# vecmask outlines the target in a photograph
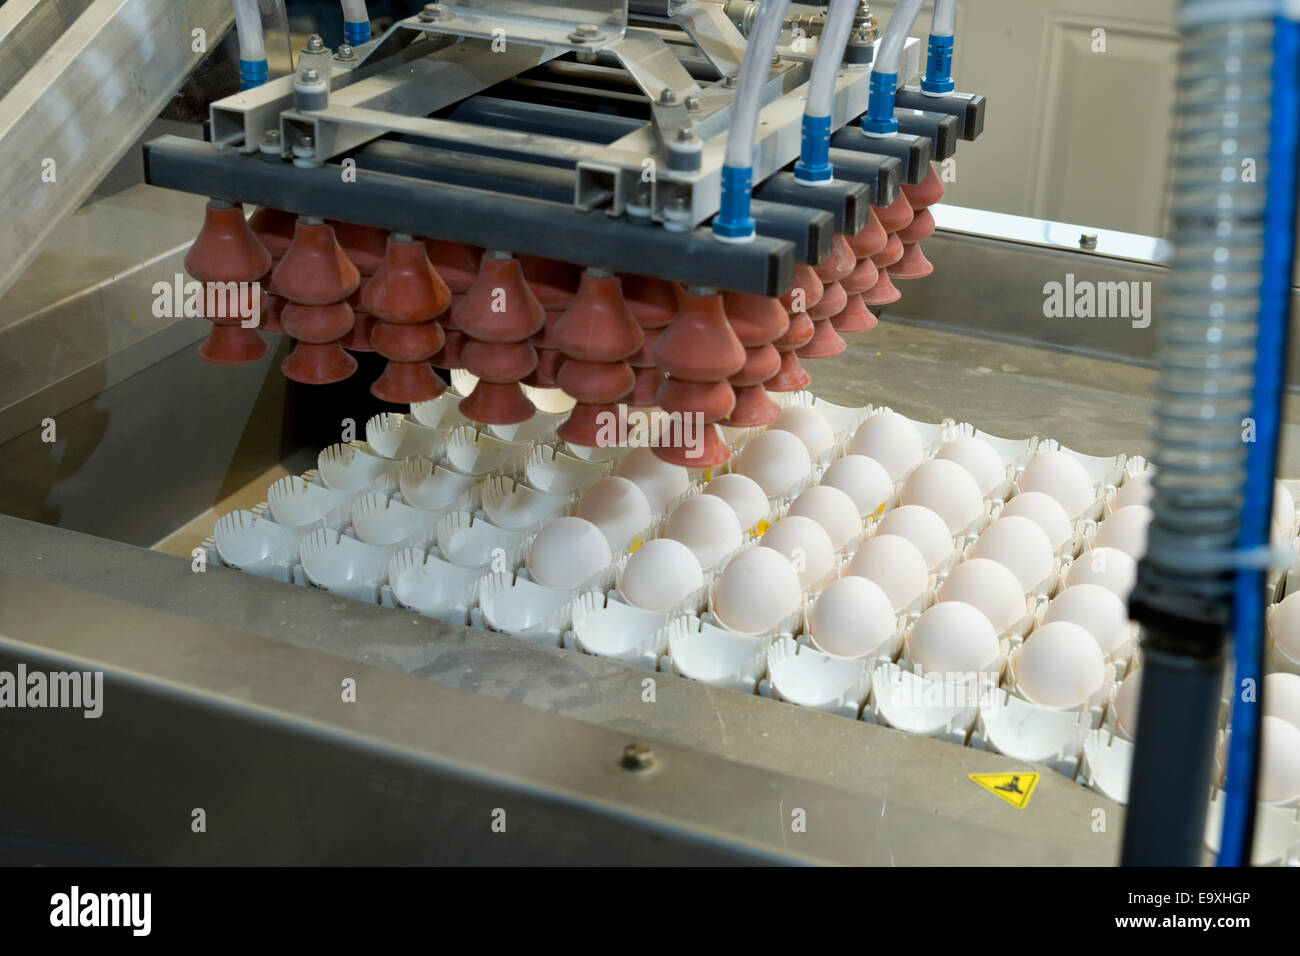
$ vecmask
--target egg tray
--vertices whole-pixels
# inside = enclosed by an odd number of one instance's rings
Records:
[[[1047,765],[1113,797],[1115,773],[1097,772],[1116,763],[1124,749],[1103,760],[1105,749],[1128,743],[1116,735],[1108,709],[1115,687],[1130,665],[1131,643],[1111,662],[1108,682],[1086,705],[1056,712],[1025,700],[1007,680],[1007,659],[1035,627],[1074,560],[1088,550],[1122,483],[1147,467],[1142,458],[1085,456],[1048,439],[1003,439],[950,419],[937,423],[915,422],[929,460],[943,443],[961,434],[979,437],[997,449],[1007,470],[977,521],[954,537],[953,557],[932,572],[932,587],[901,615],[890,654],[870,660],[840,658],[819,649],[807,630],[805,616],[819,589],[839,574],[858,546],[897,503],[905,475],[881,511],[836,559],[834,572],[805,593],[803,606],[783,626],[760,636],[732,633],[711,613],[712,570],[700,590],[667,613],[630,606],[616,586],[626,553],[579,588],[559,592],[532,581],[524,565],[530,539],[549,518],[572,511],[581,490],[610,471],[625,449],[580,449],[555,441],[554,430],[567,411],[539,411],[530,425],[508,428],[478,426],[459,415],[455,389],[437,400],[413,405],[409,415],[386,413],[366,422],[366,439],[324,449],[316,470],[276,483],[265,504],[221,518],[204,545],[209,563],[392,607],[402,607],[455,624],[476,626],[774,699],[878,723]],[[1079,459],[1094,481],[1095,499],[1075,521],[1071,536],[1057,552],[1054,574],[1028,597],[1027,619],[1003,635],[997,685],[986,687],[984,703],[901,716],[884,697],[905,682],[923,681],[906,658],[906,635],[951,567],[962,560],[1017,487],[1018,476],[1030,459],[1045,450],[1061,450]],[[381,546],[364,542],[358,509],[409,508],[402,484],[415,496],[415,481],[436,476],[461,484],[463,492],[432,511],[433,526]],[[836,434],[833,446],[794,487],[772,501],[768,519],[746,533],[748,548],[804,488],[816,483],[861,423],[887,407],[840,407],[805,392],[773,396],[782,404],[808,404],[818,409]],[[224,560],[218,540],[261,524],[271,544],[255,561]],[[274,505],[290,493],[331,496],[311,521],[279,522]],[[671,508],[731,466],[688,473],[687,491],[655,516],[631,547],[658,536]],[[347,549],[344,577],[327,583],[307,573],[311,560],[332,549]],[[434,585],[440,600],[415,607],[403,583],[412,578]],[[733,455],[764,429],[721,429]],[[547,496],[542,510],[501,509],[511,497]],[[1026,722],[1042,725],[1035,734],[1010,732]],[[519,526],[501,527],[506,512]],[[465,538],[489,538],[468,549]]]

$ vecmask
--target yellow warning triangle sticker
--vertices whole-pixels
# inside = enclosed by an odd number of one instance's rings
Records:
[[[969,779],[983,788],[1001,798],[1017,809],[1022,809],[1027,805],[1039,779],[1039,774],[1035,772],[1022,772],[1018,773],[996,773],[970,774]]]

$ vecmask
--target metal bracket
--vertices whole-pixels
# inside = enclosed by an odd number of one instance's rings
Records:
[[[717,4],[696,2],[673,8],[670,19],[684,30],[700,51],[723,77],[739,73],[746,46],[746,40],[725,13],[723,7]]]
[[[429,33],[489,39],[502,45],[501,49],[508,50],[510,44],[527,44],[579,51],[599,50],[622,37],[627,26],[627,0],[449,0],[445,2],[427,4],[418,16],[402,21],[402,27]]]

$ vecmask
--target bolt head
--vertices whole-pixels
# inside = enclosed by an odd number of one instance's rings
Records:
[[[643,770],[649,768],[654,763],[654,755],[649,746],[642,744],[629,744],[624,749],[621,764],[627,770]]]
[[[698,110],[701,104],[698,96],[688,96],[685,101],[685,104],[688,110]]]
[[[320,73],[315,69],[307,69],[300,74],[304,83],[317,83],[320,79]]]
[[[776,66],[780,65],[783,61],[781,55],[778,53],[774,53],[771,62],[772,66]]]
[[[354,48],[347,44],[343,44],[338,49],[336,53],[337,58],[341,60],[349,60],[353,58],[355,54]]]
[[[683,142],[689,142],[695,138],[694,134],[690,128],[682,127],[677,130],[675,136],[676,140]]]
[[[262,142],[269,144],[277,144],[280,142],[281,136],[279,129],[270,129],[265,132],[262,137]]]
[[[660,102],[666,105],[672,105],[678,103],[678,95],[676,91],[670,88],[666,88],[661,91],[659,98]]]
[[[320,52],[325,48],[321,36],[313,34],[309,38],[307,45],[307,50],[310,52]]]
[[[600,35],[599,25],[586,23],[587,24],[580,24],[577,28],[577,32],[581,35],[589,37],[594,37]]]
[[[727,88],[735,88],[738,81],[738,75],[733,73],[728,75],[723,78],[723,86]]]

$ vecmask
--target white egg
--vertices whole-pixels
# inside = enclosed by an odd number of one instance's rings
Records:
[[[1131,505],[1116,509],[1112,514],[1099,523],[1093,541],[1093,547],[1112,547],[1122,551],[1138,560],[1146,553],[1148,528],[1153,516],[1152,509],[1144,505]]]
[[[664,538],[678,541],[690,548],[702,568],[712,568],[742,545],[742,530],[736,514],[721,497],[700,494],[688,498],[679,503],[669,515],[662,534]]]
[[[854,454],[835,460],[821,477],[821,484],[839,489],[847,494],[853,501],[861,517],[879,515],[893,493],[893,482],[885,468],[878,462],[863,455]]]
[[[1066,576],[1066,585],[1070,587],[1087,583],[1097,584],[1110,590],[1126,602],[1136,582],[1137,572],[1137,562],[1127,554],[1115,548],[1093,548],[1079,555],[1072,564]]]
[[[886,411],[870,416],[857,430],[850,441],[847,450],[849,454],[862,455],[874,459],[884,467],[894,481],[899,480],[921,461],[923,456],[923,444],[918,430],[908,419],[894,412]]]
[[[1296,514],[1295,502],[1288,488],[1279,481],[1275,481],[1274,498],[1271,522],[1273,538],[1278,539],[1286,537],[1295,522]]]
[[[1300,729],[1277,717],[1262,716],[1260,720],[1260,743],[1259,776],[1257,795],[1260,802],[1268,804],[1286,803],[1300,796]],[[1225,735],[1216,753],[1216,762],[1219,766],[1221,783],[1226,770],[1231,733]]]
[[[835,552],[830,537],[822,527],[813,519],[801,516],[789,516],[777,521],[762,537],[759,542],[760,546],[774,550],[784,555],[797,572],[801,586],[808,589],[833,571],[835,563]]]
[[[951,461],[934,459],[921,464],[912,471],[902,486],[900,500],[904,505],[917,505],[928,508],[941,516],[952,533],[962,531],[978,518],[984,509],[984,499],[974,478],[963,466]]]
[[[874,582],[888,595],[895,610],[900,612],[924,593],[929,583],[928,565],[921,551],[908,539],[894,534],[878,534],[866,541],[857,551],[843,573],[847,575],[858,576]]]
[[[733,461],[732,472],[753,478],[768,497],[775,497],[788,492],[811,471],[812,462],[804,443],[791,432],[779,430],[766,430],[747,442]]]
[[[1031,702],[1050,708],[1065,709],[1084,703],[1106,682],[1106,666],[1100,648],[1090,633],[1081,626],[1065,621],[1057,621],[1040,626],[1029,635],[1017,654],[1015,668],[1017,686]]]
[[[810,405],[790,405],[784,409],[768,428],[793,433],[803,442],[812,460],[816,460],[824,453],[830,450],[834,442],[834,434],[830,426],[820,412]]]
[[[703,586],[703,574],[700,564],[691,549],[679,541],[667,538],[660,538],[646,542],[628,558],[619,583],[620,589],[631,605],[654,611],[665,611],[679,604]]]
[[[904,505],[887,512],[876,528],[876,534],[898,535],[911,541],[921,552],[930,568],[934,568],[951,556],[955,549],[952,535],[942,517],[929,509],[918,505]]]
[[[1012,571],[1026,592],[1035,590],[1052,572],[1054,564],[1054,551],[1046,534],[1038,524],[1031,519],[1019,516],[1005,516],[993,521],[982,533],[968,553],[969,557],[988,558],[1006,566]]]
[[[771,504],[763,490],[752,478],[740,474],[728,473],[713,478],[704,486],[703,493],[718,497],[724,501],[731,507],[743,530],[753,530],[759,523],[768,517],[771,509]]]
[[[1001,651],[994,627],[985,615],[975,607],[964,602],[950,601],[933,605],[918,618],[908,637],[908,655],[924,674],[953,679],[988,668],[991,672],[997,670]]]
[[[1112,502],[1112,509],[1117,509],[1134,505],[1149,505],[1153,497],[1154,491],[1151,481],[1152,472],[1149,470],[1129,476],[1125,482],[1118,488]]]
[[[738,555],[729,562],[718,579],[714,592],[713,610],[720,622],[730,629],[744,633],[761,633],[776,627],[799,608],[802,600],[802,592],[797,574],[790,562],[780,553],[770,548],[753,547]]]
[[[1276,672],[1263,677],[1263,698],[1265,714],[1283,719],[1300,729],[1300,675],[1283,672]]]
[[[1294,591],[1267,612],[1267,628],[1272,641],[1285,657],[1296,662],[1300,662],[1300,591]]]
[[[955,566],[937,592],[938,601],[959,601],[974,606],[986,616],[1000,635],[1027,616],[1028,606],[1024,591],[1013,573],[1003,565],[985,558],[973,558]]]
[[[627,453],[612,474],[632,481],[642,490],[655,514],[662,513],[674,500],[687,491],[690,479],[686,468],[661,461],[649,447],[638,447]]]
[[[829,654],[849,658],[858,658],[874,653],[893,639],[897,625],[892,605],[884,591],[873,582],[861,577],[845,577],[832,582],[816,599],[809,614],[811,636],[817,647]]]
[[[1104,656],[1108,658],[1131,638],[1131,630],[1124,602],[1110,590],[1095,584],[1081,584],[1063,589],[1048,605],[1043,618],[1044,623],[1067,621],[1081,626],[1093,636]]]
[[[936,454],[937,459],[953,461],[965,469],[974,477],[982,495],[987,495],[1006,479],[1006,466],[997,451],[987,442],[974,436],[963,435],[943,444]]]
[[[649,501],[638,485],[623,477],[606,476],[592,483],[579,500],[575,509],[576,515],[593,523],[602,531],[613,553],[621,554],[636,536],[648,528],[652,520],[652,511]]]
[[[804,490],[790,506],[786,516],[801,516],[813,519],[825,529],[834,547],[838,550],[862,533],[863,525],[857,507],[847,494],[832,486],[816,485]]]
[[[1059,501],[1071,518],[1077,517],[1096,499],[1094,484],[1081,462],[1073,456],[1065,452],[1057,450],[1044,452],[1034,456],[1029,462],[1019,478],[1020,491],[1040,491],[1050,495]]]
[[[1001,510],[1000,516],[1012,516],[1027,517],[1039,525],[1047,535],[1053,549],[1060,549],[1073,533],[1071,521],[1063,506],[1055,498],[1041,492],[1024,492],[1011,498]]]
[[[1142,670],[1138,668],[1129,672],[1117,690],[1112,704],[1117,726],[1131,739],[1135,739],[1138,722],[1141,680]]]
[[[531,543],[527,559],[527,567],[533,580],[548,587],[565,589],[578,587],[611,563],[612,553],[607,539],[598,527],[588,520],[578,517],[565,516],[553,520],[541,529]]]

